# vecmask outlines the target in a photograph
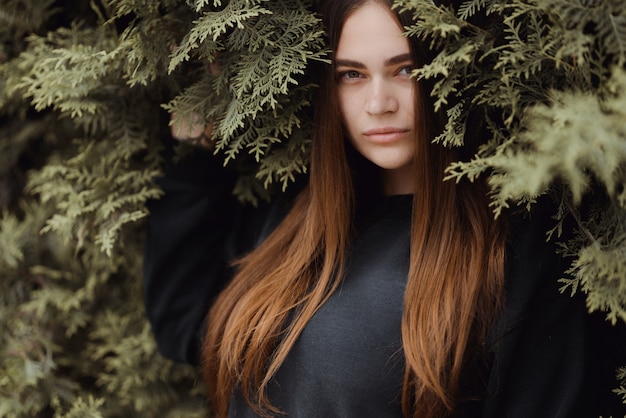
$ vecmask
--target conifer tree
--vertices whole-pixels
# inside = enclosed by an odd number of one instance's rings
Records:
[[[311,62],[328,59],[320,22],[306,0],[97,0],[67,4],[50,0],[0,0],[0,321],[0,417],[205,416],[206,408],[197,370],[166,361],[156,351],[141,303],[141,251],[146,202],[161,195],[155,180],[161,171],[163,143],[169,134],[170,115],[214,125],[215,153],[241,173],[233,191],[242,201],[253,203],[281,191],[307,170],[311,96],[315,89],[307,72]],[[432,82],[436,106],[446,110],[449,122],[436,140],[442,146],[457,147],[470,140],[479,142],[476,153],[452,164],[447,171],[448,181],[486,176],[491,186],[494,216],[509,206],[531,207],[545,196],[556,201],[555,222],[546,239],[557,240],[571,268],[561,280],[564,293],[584,292],[590,311],[602,311],[615,326],[625,326],[626,316],[626,10],[622,0],[468,0],[462,1],[398,0],[396,5],[415,14],[407,35],[419,37],[435,51],[433,61],[415,71],[415,76]],[[626,400],[626,368],[616,379],[617,395]],[[177,150],[180,155],[194,150],[181,143]]]

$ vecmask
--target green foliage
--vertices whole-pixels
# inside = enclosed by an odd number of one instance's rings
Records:
[[[615,225],[623,226],[623,219],[610,214],[625,209],[626,113],[626,73],[625,69],[626,13],[618,2],[540,1],[516,2],[464,1],[457,10],[430,2],[400,1],[398,7],[415,12],[415,25],[407,29],[409,33],[431,43],[438,51],[433,61],[415,71],[417,78],[434,80],[435,88],[432,92],[437,106],[448,105],[448,125],[437,141],[454,146],[461,145],[469,116],[484,115],[484,132],[488,133],[471,161],[458,161],[449,167],[448,178],[457,180],[487,174],[492,188],[494,210],[498,213],[510,205],[531,203],[539,196],[551,192],[555,185],[565,186],[570,207],[575,208],[587,192],[605,193],[613,203],[598,213],[617,223],[604,230],[598,217],[582,221],[579,226],[592,232],[593,242],[602,241],[611,230],[615,235]],[[621,292],[597,292],[586,286],[590,308],[608,308],[610,318],[623,317],[625,293],[620,285]],[[568,253],[574,257],[584,257],[571,265],[580,267],[595,258],[578,241]],[[609,240],[600,246],[605,250],[618,251],[619,241]],[[626,268],[615,267],[616,280],[626,283]],[[585,273],[576,268],[590,283],[596,280],[598,269]],[[557,216],[574,216],[567,209]]]
[[[37,415],[51,408],[55,417],[76,416],[150,416],[176,407],[187,398],[189,405],[195,404],[197,412],[204,409],[192,390],[194,372],[188,369],[172,365],[158,355],[140,306],[140,264],[138,242],[125,248],[129,255],[118,254],[111,258],[104,255],[97,246],[86,246],[77,254],[70,246],[62,245],[60,237],[53,233],[39,234],[54,208],[32,200],[21,205],[20,218],[5,212],[0,221],[0,231],[2,256],[0,262],[0,326],[2,330],[0,368],[0,416],[16,417]],[[137,235],[136,228],[126,232]]]
[[[619,388],[615,389],[615,393],[620,396],[625,403],[626,403],[626,387],[622,384]],[[626,367],[623,367],[619,369],[618,374],[618,379],[622,382],[626,382]]]
[[[612,323],[623,327],[626,316],[626,9],[622,1],[542,0],[516,1],[478,0],[458,2],[456,9],[431,1],[396,1],[398,8],[414,12],[415,22],[407,31],[436,49],[433,61],[414,71],[418,78],[433,81],[435,106],[447,109],[448,123],[436,141],[446,146],[461,146],[468,137],[478,132],[482,135],[472,159],[456,161],[447,169],[447,179],[457,181],[486,176],[491,187],[493,208],[496,216],[511,206],[532,206],[540,195],[552,195],[558,204],[554,228],[547,232],[548,239],[559,239],[562,253],[571,263],[567,277],[561,278],[564,291],[586,293],[589,311],[602,310]],[[564,230],[564,226],[574,223],[574,230]],[[617,378],[626,385],[623,373]],[[623,386],[618,392],[624,398]]]
[[[171,71],[194,56],[207,62],[216,62],[218,66],[217,74],[213,74],[205,68],[205,74],[164,107],[168,110],[174,110],[182,117],[192,118],[196,114],[204,115],[215,123],[213,134],[216,141],[216,150],[224,154],[226,163],[236,159],[251,159],[259,169],[254,175],[266,186],[278,181],[284,189],[298,174],[304,171],[307,163],[308,142],[300,131],[308,126],[306,110],[309,106],[312,86],[305,73],[308,63],[313,60],[323,60],[326,55],[319,19],[306,8],[307,2],[291,0],[250,2],[252,1],[228,1],[223,8],[206,8],[206,2],[198,2],[196,8],[200,15],[188,33],[174,51],[169,67]],[[235,189],[242,200],[256,201],[256,196],[239,182]],[[282,146],[292,140],[298,143]]]
[[[166,76],[169,46],[179,34],[162,28],[179,28],[170,22],[188,13],[188,8],[169,1],[152,8],[144,6],[155,2],[132,3],[140,12],[125,26],[115,19],[125,18],[131,4],[81,2],[62,10],[51,9],[52,1],[7,1],[0,3],[0,17],[10,17],[0,31],[2,39],[0,109],[0,181],[2,213],[0,225],[0,417],[48,416],[61,417],[167,416],[206,416],[206,408],[195,370],[168,362],[158,354],[141,306],[142,219],[147,215],[146,201],[161,195],[153,180],[160,172],[160,141],[167,123],[160,105],[180,89],[177,75]],[[172,11],[164,20],[159,13]],[[164,42],[152,44],[148,37]]]
[[[119,416],[205,416],[206,410],[196,371],[170,363],[158,356],[141,308],[141,240],[147,200],[161,196],[154,180],[161,171],[161,145],[168,132],[169,112],[183,119],[212,123],[216,153],[242,173],[233,191],[244,202],[268,197],[276,185],[284,189],[307,169],[310,140],[310,103],[314,88],[309,65],[328,58],[319,19],[305,0],[96,0],[65,5],[51,0],[0,0],[0,317],[0,416],[108,417]],[[418,37],[433,49],[434,59],[415,70],[415,76],[432,83],[434,105],[448,114],[447,124],[435,140],[440,146],[458,147],[476,142],[473,156],[453,163],[446,172],[449,180],[488,178],[495,215],[513,206],[533,206],[540,195],[552,195],[559,206],[548,238],[560,241],[561,253],[571,261],[567,277],[561,278],[564,291],[586,293],[589,310],[601,310],[619,327],[626,318],[626,10],[620,0],[469,0],[454,2],[398,0],[395,6],[414,14],[414,24],[406,28],[408,36]],[[621,373],[617,394],[626,400],[626,373]]]

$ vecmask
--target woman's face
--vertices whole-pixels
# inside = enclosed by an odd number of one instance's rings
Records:
[[[409,44],[396,18],[386,5],[369,1],[349,15],[345,22],[341,32],[335,58],[336,75],[338,79],[338,95],[343,121],[352,144],[364,157],[384,170],[383,182],[386,194],[413,193],[412,170],[416,139],[415,118],[415,98],[416,82],[409,76],[413,65]]]

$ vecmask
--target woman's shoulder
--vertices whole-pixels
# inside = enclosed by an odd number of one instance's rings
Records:
[[[548,232],[559,224],[555,216],[557,207],[547,200],[538,202],[528,213],[508,213],[508,233],[504,308],[489,337],[488,344],[493,357],[486,408],[490,411],[483,416],[496,417],[520,413],[525,416],[598,416],[610,411],[623,410],[615,398],[610,398],[612,384],[616,383],[611,376],[624,355],[614,355],[613,342],[626,341],[623,329],[608,326],[601,316],[589,314],[585,301],[585,295],[580,292],[573,295],[564,289],[560,279],[567,278],[571,261],[559,253],[559,242],[568,238],[564,235],[548,237]],[[566,225],[563,230],[565,235],[572,230],[572,225]]]
[[[549,232],[557,226],[557,222],[554,218],[554,208],[550,201],[541,201],[534,205],[530,211],[512,211],[506,214],[507,238],[505,257],[505,298],[507,309],[511,315],[524,311],[529,304],[537,304],[564,296],[559,290],[560,286],[560,279],[565,278],[567,267],[567,260],[560,254],[558,240]]]

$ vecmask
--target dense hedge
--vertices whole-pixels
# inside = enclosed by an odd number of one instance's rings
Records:
[[[161,195],[154,181],[161,169],[163,140],[169,133],[170,111],[182,119],[215,122],[216,152],[242,173],[233,193],[252,203],[279,191],[306,170],[311,86],[306,70],[311,62],[327,59],[319,22],[308,1],[108,0],[69,2],[46,0],[0,0],[0,398],[0,417],[205,416],[206,408],[197,370],[166,361],[157,353],[141,304],[141,250],[146,201]],[[450,166],[448,178],[489,176],[495,213],[509,205],[533,205],[539,195],[551,195],[559,207],[549,238],[562,241],[563,254],[571,263],[570,278],[563,281],[564,291],[586,293],[590,310],[602,310],[617,327],[626,319],[626,10],[621,0],[476,0],[439,3],[419,0],[396,2],[415,13],[415,24],[406,31],[425,40],[437,53],[433,62],[416,71],[416,76],[432,80],[437,105],[446,109],[450,120],[438,139],[442,146],[461,146],[469,130],[484,132],[478,153]],[[560,237],[562,225],[575,224],[566,241]]]

